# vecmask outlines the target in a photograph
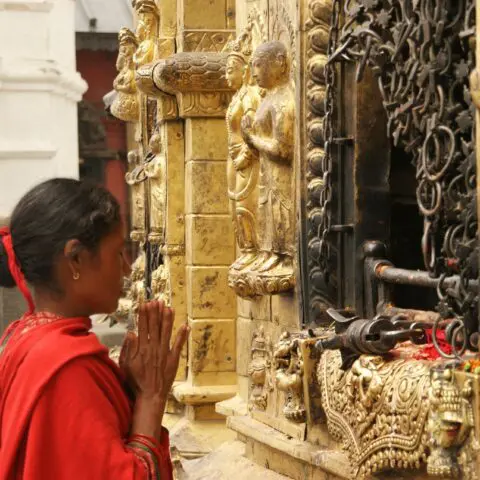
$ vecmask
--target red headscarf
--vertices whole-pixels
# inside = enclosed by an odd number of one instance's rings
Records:
[[[17,261],[13,246],[12,236],[8,227],[0,228],[0,240],[2,242],[7,255],[9,269],[12,276],[15,281],[18,288],[24,297],[28,305],[28,314],[34,313],[35,309],[33,298],[29,290],[24,276]]]

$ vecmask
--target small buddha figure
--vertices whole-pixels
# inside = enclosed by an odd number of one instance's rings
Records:
[[[250,409],[255,408],[261,410],[265,410],[267,406],[268,393],[272,388],[270,374],[270,369],[271,363],[268,350],[268,340],[265,335],[263,327],[260,327],[259,331],[254,336],[251,349],[252,359],[248,368],[248,374],[251,380],[252,388],[250,398]]]
[[[165,227],[166,189],[166,158],[162,151],[162,145],[160,133],[157,130],[152,136],[149,143],[150,149],[150,153],[145,164],[145,173],[149,180],[150,186],[150,203],[149,201],[150,230],[149,237],[150,241],[157,243],[162,242],[164,238]]]
[[[294,206],[293,171],[295,114],[295,103],[293,91],[290,81],[290,63],[287,50],[283,43],[276,41],[262,44],[255,51],[252,61],[252,74],[258,86],[266,92],[253,120],[248,114],[243,117],[241,127],[244,140],[250,147],[258,152],[260,160],[258,215],[259,235],[261,255],[249,268],[249,270],[268,275],[276,275],[293,270],[294,236]]]
[[[127,159],[129,166],[129,170],[125,177],[126,183],[130,186],[131,200],[131,238],[135,241],[140,241],[144,240],[145,232],[145,192],[144,185],[147,177],[145,171],[143,163],[137,150],[133,150],[128,153]]]
[[[157,39],[159,19],[159,13],[154,0],[134,0],[133,5],[137,13],[138,17],[136,32],[138,43],[138,47],[133,57],[134,63],[137,68],[152,62],[157,58]]]
[[[229,152],[227,164],[227,172],[228,192],[235,233],[240,255],[233,265],[231,269],[239,270],[250,264],[257,258],[258,248],[255,213],[258,196],[256,195],[259,169],[258,153],[243,141],[241,129],[241,118],[246,115],[253,118],[255,112],[259,104],[260,98],[258,87],[252,84],[249,63],[251,52],[249,42],[250,37],[248,32],[231,44],[231,49],[227,59],[226,74],[226,79],[230,87],[236,91],[227,111],[226,117],[228,136]]]
[[[111,106],[111,112],[115,117],[125,121],[137,121],[139,114],[139,106],[136,83],[135,82],[135,68],[133,60],[133,56],[138,44],[134,33],[129,28],[122,28],[119,33],[119,51],[116,66],[118,74],[114,81],[113,86],[117,94]]]

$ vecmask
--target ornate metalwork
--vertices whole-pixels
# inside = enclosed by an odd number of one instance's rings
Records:
[[[410,153],[416,169],[418,206],[424,221],[424,229],[421,243],[425,266],[431,277],[438,279],[438,310],[441,316],[434,329],[434,334],[444,320],[449,319],[453,351],[451,355],[439,349],[444,357],[457,357],[467,348],[478,347],[468,340],[470,335],[478,330],[478,293],[468,287],[478,274],[476,198],[475,194],[476,180],[474,141],[474,107],[468,87],[468,75],[474,66],[474,53],[470,48],[468,40],[474,31],[474,0],[346,0],[344,4],[345,20],[336,51],[329,59],[357,62],[357,80],[361,79],[367,66],[371,68],[376,76],[388,118],[387,129],[395,144],[401,146]],[[447,287],[445,280],[454,275],[460,276],[454,287]],[[329,223],[322,222],[322,239],[327,235]]]

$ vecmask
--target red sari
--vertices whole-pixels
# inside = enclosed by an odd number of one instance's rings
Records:
[[[46,314],[35,314],[14,323],[7,331],[1,341],[2,346],[6,345],[0,356],[0,480],[70,480],[74,479],[97,480],[173,480],[173,473],[169,455],[168,434],[164,431],[162,440],[153,451],[147,451],[139,445],[127,443],[132,420],[132,403],[126,395],[123,378],[119,368],[109,359],[107,350],[90,331],[91,321],[87,318],[54,319]]]

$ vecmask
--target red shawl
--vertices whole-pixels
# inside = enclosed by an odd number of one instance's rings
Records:
[[[90,331],[91,320],[83,318],[71,318],[37,326],[17,337],[15,330],[22,327],[21,321],[5,333],[14,332],[4,351],[0,356],[0,480],[72,479],[99,480],[148,480],[152,477],[143,458],[125,444],[132,418],[132,407],[123,387],[123,381],[120,370],[108,357],[108,351]],[[158,479],[169,480],[173,478],[168,450],[168,436],[164,436],[160,450]]]

